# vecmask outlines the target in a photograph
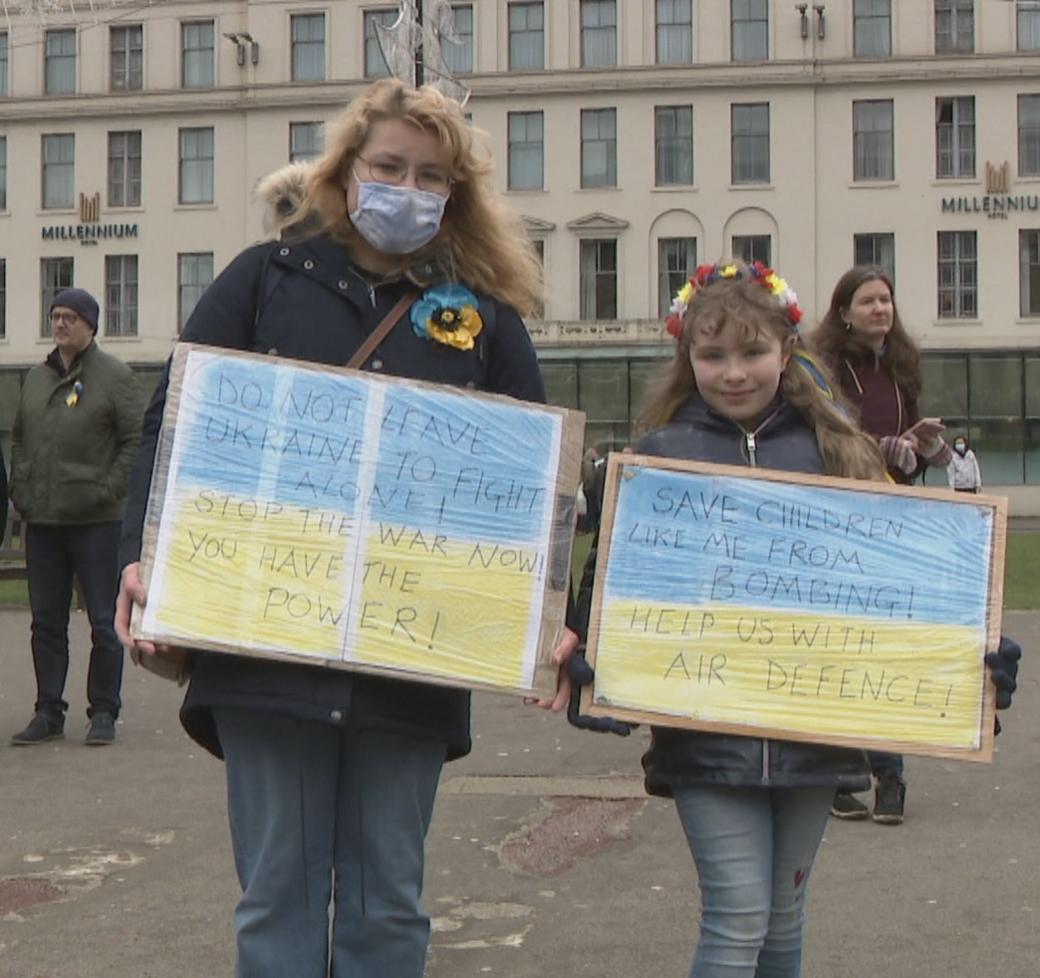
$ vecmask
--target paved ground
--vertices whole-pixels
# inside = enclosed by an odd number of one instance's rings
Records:
[[[175,720],[180,693],[170,685],[129,667],[118,744],[105,750],[84,748],[81,724],[88,630],[80,615],[74,625],[75,662],[68,689],[73,707],[65,742],[34,749],[9,749],[6,738],[30,718],[32,696],[27,614],[0,611],[0,977],[9,978],[202,978],[233,974],[231,911],[236,893],[226,833],[221,766],[189,743]],[[426,903],[435,923],[428,978],[549,978],[578,976],[679,978],[686,975],[697,915],[695,875],[671,807],[643,796],[638,771],[646,733],[624,740],[582,733],[506,697],[480,696],[476,699],[476,748],[472,756],[447,768],[430,838]],[[812,886],[804,977],[1033,978],[1040,974],[1040,688],[1029,660],[993,766],[910,758],[908,818],[900,828],[831,822]],[[1040,615],[1008,614],[1004,630],[1020,639],[1030,660],[1040,656]]]

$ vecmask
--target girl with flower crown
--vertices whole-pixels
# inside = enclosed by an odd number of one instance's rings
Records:
[[[796,978],[800,974],[804,904],[806,887],[836,787],[865,787],[869,770],[863,751],[830,746],[656,727],[643,763],[649,793],[673,798],[698,871],[702,911],[700,935],[690,978]],[[884,463],[874,441],[860,431],[834,399],[828,375],[805,351],[797,330],[801,314],[795,294],[775,272],[761,265],[728,264],[700,267],[677,297],[666,326],[678,345],[641,417],[646,433],[634,449],[640,454],[877,480],[885,478]],[[578,604],[578,626],[587,628],[595,562],[595,547],[586,566]],[[624,733],[626,728],[609,719],[574,716],[577,725]],[[569,661],[572,682],[579,684],[592,678],[579,655]]]
[[[539,264],[517,217],[499,202],[491,180],[491,159],[478,146],[460,107],[430,88],[412,89],[387,78],[355,98],[331,132],[325,155],[309,170],[294,169],[273,181],[278,239],[251,247],[235,258],[203,295],[180,337],[187,341],[342,366],[366,349],[366,340],[388,326],[377,346],[360,355],[359,368],[544,402],[544,390],[532,344],[519,316],[531,310],[540,291]],[[430,923],[421,909],[424,845],[442,764],[470,751],[470,695],[463,690],[272,661],[204,653],[194,655],[181,719],[190,736],[226,762],[231,837],[242,894],[235,916],[239,975],[251,978],[374,976],[422,978]],[[144,515],[166,392],[164,379],[146,415],[140,456],[131,481],[122,552],[122,584],[116,617],[121,639],[137,657],[173,656],[177,653],[134,641],[129,633],[130,605],[147,601],[138,570]]]
[[[701,894],[701,927],[689,978],[799,978],[806,888],[836,789],[866,786],[870,769],[864,751],[823,745],[654,726],[643,764],[648,793],[673,798],[697,868]],[[678,345],[640,419],[646,433],[634,448],[640,454],[881,481],[886,479],[884,461],[874,440],[857,427],[846,409],[836,402],[829,373],[808,354],[797,331],[801,315],[795,294],[775,272],[759,264],[733,263],[699,267],[675,300],[666,326]],[[632,727],[610,718],[583,716],[578,710],[578,688],[595,678],[580,649],[560,655],[566,662],[560,690],[570,695],[569,721],[581,728],[627,735]],[[997,690],[998,710],[1010,706],[1021,648],[1003,637],[998,651],[985,655]],[[585,566],[575,619],[583,640],[588,625],[597,548],[595,543]]]

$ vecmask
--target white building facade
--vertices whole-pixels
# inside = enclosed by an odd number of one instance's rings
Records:
[[[1040,4],[1032,0],[847,0],[814,5],[778,0],[474,0],[454,5],[459,44],[446,45],[451,66],[473,93],[466,110],[488,135],[500,189],[524,216],[545,260],[544,316],[530,322],[552,399],[588,412],[590,442],[625,443],[647,379],[668,349],[661,332],[661,314],[692,265],[732,254],[774,264],[798,292],[810,323],[825,310],[834,281],[855,261],[876,261],[894,274],[901,316],[925,353],[925,408],[971,436],[988,483],[1010,493],[1017,513],[1040,508],[1040,340]],[[0,29],[0,429],[9,429],[21,375],[50,349],[44,314],[55,289],[75,282],[102,299],[101,343],[153,376],[202,289],[240,249],[262,236],[260,208],[250,198],[257,179],[288,161],[320,152],[323,126],[384,66],[373,23],[393,21],[397,5],[343,0],[312,4],[293,0],[66,5],[42,14],[8,0]]]

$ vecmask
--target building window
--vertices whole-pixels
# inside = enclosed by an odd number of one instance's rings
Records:
[[[544,117],[541,111],[528,112],[508,112],[508,161],[507,184],[509,190],[539,190],[544,188]]]
[[[1022,51],[1040,50],[1040,7],[1032,0],[1017,0],[1017,48]]]
[[[6,32],[0,32],[0,98],[9,95],[8,78],[8,36]]]
[[[763,61],[768,59],[768,0],[731,0],[731,61]]]
[[[47,209],[71,209],[74,205],[74,155],[75,135],[71,134],[51,134],[42,136],[42,208]]]
[[[854,53],[856,57],[887,57],[891,55],[891,0],[854,0]]]
[[[6,210],[7,206],[7,137],[0,135],[0,211]]]
[[[1024,229],[1019,231],[1020,281],[1020,314],[1024,317],[1040,317],[1040,229]]]
[[[179,204],[195,204],[212,203],[214,199],[214,130],[211,126],[201,128],[183,128],[179,130]]]
[[[451,9],[454,28],[458,41],[446,40],[442,44],[441,51],[445,64],[454,75],[473,72],[473,4],[453,4]]]
[[[182,88],[197,88],[214,87],[215,81],[214,40],[215,32],[214,20],[186,22],[181,24],[181,68]]]
[[[955,433],[970,433],[973,448],[981,459],[987,485],[1040,484],[1040,359],[1033,350],[1023,353],[999,351],[970,354],[924,354],[921,359],[923,379],[922,414],[943,418],[949,441]],[[946,487],[946,471],[939,467],[925,482]]]
[[[759,261],[768,266],[772,265],[771,235],[733,235],[732,240],[732,257],[749,265]]]
[[[49,315],[52,302],[58,292],[73,285],[74,261],[72,257],[40,258],[41,308],[41,326],[40,337],[50,338],[52,334]]]
[[[544,2],[516,2],[508,4],[509,53],[509,69],[514,70],[538,70],[544,68]]]
[[[309,122],[291,122],[289,128],[289,158],[291,162],[310,160],[318,157],[324,152],[324,123],[319,120]]]
[[[325,18],[323,12],[314,14],[295,14],[290,16],[291,38],[291,77],[293,81],[319,81],[325,79]]]
[[[580,0],[581,34],[581,67],[598,67],[613,66],[617,64],[617,9],[616,0]]]
[[[938,236],[938,317],[943,318],[974,318],[978,315],[977,292],[977,260],[976,233],[972,231],[939,231]]]
[[[618,306],[617,298],[618,292],[617,239],[585,239],[580,242],[580,319],[584,321],[609,320],[617,318]]]
[[[975,157],[975,134],[974,97],[936,98],[936,177],[941,178],[974,178],[976,170]]]
[[[400,12],[395,8],[383,8],[364,12],[365,78],[377,78],[390,76],[390,72],[379,43],[377,25],[388,27],[392,26],[398,18]]]
[[[616,126],[616,109],[581,110],[581,188],[617,187]]]
[[[769,103],[751,103],[747,104],[732,104],[731,109],[731,180],[733,184],[756,183],[768,183],[770,178]]]
[[[1040,95],[1018,95],[1018,169],[1020,177],[1040,175]]]
[[[895,283],[895,249],[894,233],[886,232],[884,233],[860,233],[853,236],[855,265],[871,265],[879,267],[887,274],[891,282]]]
[[[141,131],[125,131],[123,132],[109,132],[108,137],[108,203],[110,207],[137,207],[141,205]]]
[[[972,53],[974,49],[974,0],[935,0],[935,50],[936,54],[955,53]]]
[[[692,0],[656,0],[656,64],[692,64],[693,56],[692,25]]]
[[[0,339],[6,338],[6,259],[0,259]]]
[[[105,289],[106,303],[105,336],[136,336],[138,332],[138,260],[136,255],[110,255],[105,257]]]
[[[76,89],[76,29],[45,30],[44,56],[45,68],[44,93],[48,95],[73,94]]]
[[[693,185],[693,106],[655,106],[655,185]]]
[[[182,332],[189,318],[202,295],[212,282],[214,275],[214,261],[212,252],[178,253],[178,335]]]
[[[110,27],[110,86],[112,91],[135,91],[143,89],[143,26],[139,24],[116,27]]]
[[[893,100],[853,101],[854,181],[894,180]]]
[[[658,317],[663,319],[668,315],[673,298],[684,285],[697,266],[697,239],[693,237],[682,237],[678,238],[658,238]]]

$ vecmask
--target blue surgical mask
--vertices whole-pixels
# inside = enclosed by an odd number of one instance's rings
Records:
[[[372,247],[384,253],[398,255],[409,254],[421,248],[435,237],[439,229],[447,198],[435,193],[412,188],[358,180],[358,205],[349,215],[354,227]]]

